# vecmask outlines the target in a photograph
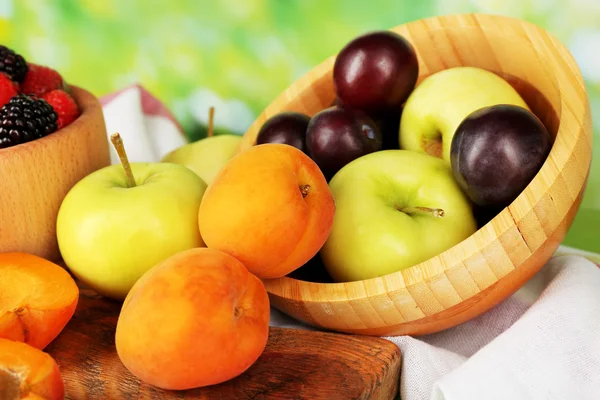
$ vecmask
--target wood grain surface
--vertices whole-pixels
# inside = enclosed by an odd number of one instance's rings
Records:
[[[469,320],[488,310],[515,292],[547,262],[562,241],[573,221],[586,186],[592,155],[592,132],[590,107],[582,76],[574,59],[566,47],[547,31],[523,20],[500,16],[476,14],[458,14],[419,20],[391,29],[409,40],[415,48],[419,62],[419,82],[437,71],[460,66],[473,66],[491,71],[505,78],[518,91],[555,138],[550,154],[538,174],[516,200],[470,237],[443,253],[412,267],[385,276],[357,282],[323,283],[286,277],[265,281],[272,305],[293,317],[308,324],[337,331],[367,335],[418,335],[436,332]],[[245,134],[238,150],[243,151],[254,145],[259,129],[268,118],[282,111],[296,111],[311,115],[331,105],[335,99],[332,71],[335,59],[333,55],[289,87],[263,111]]]
[[[59,364],[66,388],[66,399],[75,400],[182,399],[277,399],[281,400],[304,399],[319,400],[394,399],[398,393],[401,358],[397,346],[388,341],[377,338],[277,328],[271,328],[267,346],[263,354],[253,366],[237,378],[216,386],[186,391],[166,391],[141,383],[120,362],[114,346],[114,334],[121,303],[104,299],[85,289],[83,289],[76,313],[63,332],[45,349]]]
[[[39,256],[54,261],[59,260],[60,256],[56,235],[56,219],[62,200],[75,183],[87,175],[110,164],[109,148],[102,108],[97,98],[90,93],[77,87],[72,87],[72,94],[80,107],[81,113],[80,117],[64,128],[46,137],[16,146],[0,149],[0,222],[0,252],[23,252]]]

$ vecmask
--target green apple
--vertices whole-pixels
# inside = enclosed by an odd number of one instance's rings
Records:
[[[228,161],[234,156],[241,141],[242,137],[238,135],[227,134],[223,134],[205,138],[179,147],[163,157],[161,161],[175,163],[184,165],[193,171],[198,175],[209,185],[217,174]]]
[[[368,154],[352,161],[341,169],[329,182],[336,204],[336,211],[330,235],[320,252],[325,267],[334,280],[340,282],[362,280],[385,275],[413,266],[445,251],[472,235],[477,229],[470,203],[454,179],[449,165],[441,159],[427,154],[405,150],[386,150]]]
[[[463,119],[476,110],[488,106],[499,104],[513,104],[529,109],[526,103],[515,89],[504,79],[492,72],[477,67],[454,67],[436,73],[424,79],[412,92],[406,102],[402,112],[399,131],[399,138],[400,148],[414,151],[425,152],[442,158],[450,163],[450,151],[452,139],[456,129]]]
[[[122,165],[112,165],[99,170],[82,179],[68,192],[61,205],[57,219],[57,235],[60,251],[69,270],[85,284],[106,297],[122,300],[142,274],[169,256],[187,249],[205,246],[200,234],[198,224],[198,214],[200,203],[207,185],[200,177],[184,166],[170,163],[132,163],[131,168],[136,185],[130,183]]]

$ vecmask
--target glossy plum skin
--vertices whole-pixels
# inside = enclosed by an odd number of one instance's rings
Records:
[[[366,114],[361,111],[344,107],[334,106],[321,111],[312,117],[307,130],[306,141],[309,156],[314,160],[328,180],[340,169],[354,159],[369,153],[381,150],[382,146],[382,140],[380,130],[372,120]]]
[[[256,144],[274,143],[287,144],[292,146],[306,153],[306,131],[311,117],[301,113],[288,111],[279,113],[269,118],[262,126],[257,136]]]
[[[370,115],[374,122],[376,123],[380,130],[382,138],[382,150],[396,149],[400,149],[399,136],[399,131],[401,115],[401,109],[380,113]]]
[[[390,110],[386,110],[375,112],[369,112],[368,116],[374,121],[380,132],[382,137],[382,150],[396,149],[400,149],[399,136],[398,134],[402,112],[402,107]],[[331,106],[346,107],[337,96]]]
[[[415,86],[419,71],[417,58],[413,46],[402,36],[390,31],[375,31],[360,36],[349,42],[338,54],[335,61],[333,71],[333,77],[337,95],[344,105],[362,110],[368,113],[397,109],[401,106]]]
[[[510,105],[495,105],[477,110],[466,117],[457,129],[451,144],[451,165],[455,179],[476,206],[494,209],[506,207],[519,195],[536,175],[548,156],[552,145],[552,138],[540,120],[531,112],[521,107]]]

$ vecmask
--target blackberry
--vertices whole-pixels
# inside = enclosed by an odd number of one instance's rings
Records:
[[[20,94],[11,98],[9,102],[0,109],[0,148],[4,148],[13,146],[41,138],[50,134],[57,130],[57,114],[54,110],[45,100],[41,99],[33,98],[23,94]]]
[[[5,46],[0,45],[0,72],[2,72],[9,76],[14,82],[21,83],[23,82],[25,78],[28,71],[28,66],[24,58],[10,49]]]

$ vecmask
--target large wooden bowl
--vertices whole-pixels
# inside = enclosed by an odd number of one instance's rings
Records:
[[[287,277],[265,281],[273,306],[301,321],[322,328],[351,333],[371,335],[419,335],[443,330],[468,320],[488,310],[516,291],[548,261],[563,239],[579,207],[588,177],[592,150],[592,130],[589,103],[582,78],[575,61],[565,46],[541,28],[521,20],[499,16],[469,14],[431,18],[402,25],[391,29],[407,38],[414,46],[418,54],[421,80],[432,73],[455,66],[475,66],[495,72],[512,83],[556,138],[549,157],[536,177],[512,204],[469,238],[438,256],[407,269],[381,277],[357,282],[328,284],[306,282]],[[267,107],[245,134],[240,152],[253,145],[259,128],[267,118],[283,110],[301,111],[311,115],[331,105],[334,100],[332,71],[334,55],[296,82]]]
[[[90,173],[110,164],[109,148],[104,118],[101,105],[95,96],[80,88],[72,87],[72,95],[80,107],[81,115],[69,125],[52,134],[37,140],[0,150],[0,253],[18,251],[32,254],[55,261],[61,259],[56,237],[56,219],[62,200],[75,183]]]

